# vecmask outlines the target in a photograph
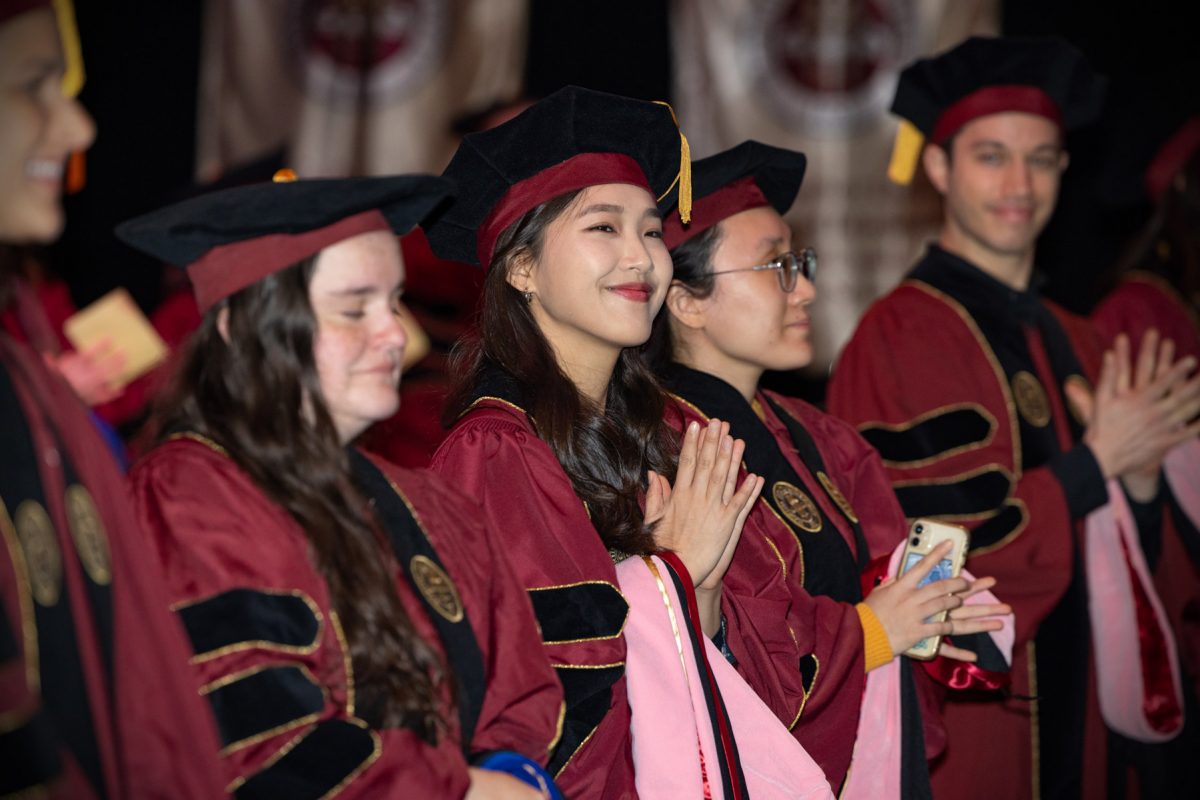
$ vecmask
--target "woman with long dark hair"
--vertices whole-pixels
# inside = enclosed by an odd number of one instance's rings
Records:
[[[948,551],[947,543],[903,576],[864,592],[865,574],[883,578],[889,557],[906,539],[907,523],[875,451],[849,426],[802,401],[760,388],[765,371],[799,369],[810,362],[809,307],[814,299],[815,252],[792,246],[792,232],[783,217],[798,193],[807,164],[803,154],[750,141],[694,164],[695,201],[687,225],[676,211],[668,211],[663,230],[675,264],[674,280],[647,350],[686,421],[724,418],[747,443],[746,465],[769,482],[747,524],[747,535],[767,535],[785,559],[798,607],[809,609],[813,648],[807,656],[820,666],[810,701],[793,732],[823,767],[833,787],[845,786],[848,796],[927,797],[926,751],[917,692],[923,680],[900,655],[926,636],[951,633],[964,648],[982,632],[1001,629],[1001,621],[982,618],[1010,612],[984,593],[996,581],[956,579],[922,587],[918,584]],[[998,649],[981,641],[982,665],[996,673],[991,682],[1000,683],[1008,665]],[[884,730],[886,700],[899,696],[901,730]],[[943,640],[941,655],[974,663],[980,656]],[[965,667],[955,674],[956,685],[982,674]],[[927,722],[937,731],[936,707],[926,701]],[[954,608],[946,623],[928,622],[930,615]]]
[[[566,793],[575,798],[632,797],[640,790],[674,797],[651,773],[661,762],[642,750],[658,737],[638,734],[638,713],[687,722],[709,701],[715,711],[695,716],[701,747],[682,768],[696,779],[687,786],[734,793],[740,781],[737,758],[724,750],[715,756],[705,742],[730,743],[738,725],[711,696],[686,709],[649,702],[631,710],[634,662],[641,657],[630,633],[641,626],[622,571],[631,570],[688,607],[676,616],[703,674],[712,676],[730,665],[706,657],[710,639],[756,691],[772,731],[793,719],[803,697],[796,644],[781,619],[790,600],[782,583],[737,584],[739,563],[754,563],[759,572],[777,562],[762,544],[740,538],[742,523],[761,485],[754,475],[735,480],[743,448],[720,422],[690,426],[678,439],[663,419],[665,398],[639,353],[671,279],[656,199],[677,192],[686,208],[690,165],[684,141],[667,106],[568,87],[540,102],[504,126],[466,137],[445,173],[463,189],[457,201],[427,227],[431,243],[440,256],[487,266],[479,338],[459,353],[457,388],[446,410],[452,431],[433,459],[432,468],[478,498],[501,536],[535,608],[547,652],[565,688],[567,707],[563,736],[549,766]],[[687,742],[669,741],[674,752],[687,753]],[[743,741],[741,754],[757,750]],[[790,764],[809,761],[801,752]]]
[[[157,445],[130,473],[137,507],[167,573],[175,608],[192,638],[195,665],[221,730],[226,780],[241,796],[342,797],[540,797],[510,777],[467,767],[476,755],[506,749],[544,763],[555,738],[562,696],[541,652],[526,600],[470,503],[427,472],[401,470],[351,447],[368,425],[395,413],[405,336],[398,304],[405,275],[397,238],[447,195],[447,183],[429,176],[278,182],[212,193],[123,224],[117,233],[134,246],[188,268],[204,319],[158,412]]]
[[[145,550],[117,465],[71,386],[30,344],[51,328],[33,291],[21,284],[20,260],[8,251],[12,247],[50,244],[66,223],[61,199],[67,163],[87,149],[96,134],[93,122],[76,98],[85,78],[70,1],[0,0],[0,315],[18,323],[0,331],[0,591],[0,796],[67,798],[210,798],[222,795],[217,770],[216,737],[186,665],[187,648],[180,628],[167,610],[160,568]]]

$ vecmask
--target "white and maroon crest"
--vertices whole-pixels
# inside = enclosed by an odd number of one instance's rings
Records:
[[[296,23],[291,33],[296,59],[295,66],[308,95],[334,105],[368,100],[372,105],[384,105],[406,97],[422,84],[443,59],[448,50],[450,4],[444,0],[291,0],[293,9],[288,18]]]
[[[915,56],[915,0],[766,0],[756,4],[740,34],[739,51],[745,54],[753,85],[761,88],[759,99],[770,113],[779,115],[782,122],[799,125],[812,134],[838,134],[851,131],[866,121],[876,119],[890,101],[899,68]]]

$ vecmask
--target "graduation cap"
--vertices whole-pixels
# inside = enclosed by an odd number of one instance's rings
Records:
[[[664,213],[663,233],[668,248],[672,249],[735,214],[753,208],[770,206],[782,215],[792,206],[802,183],[806,167],[806,156],[802,153],[748,140],[730,149],[694,163],[692,168],[693,202],[690,223],[685,225],[677,213],[672,213],[674,203],[667,201],[659,204]]]
[[[339,241],[374,230],[390,230],[401,236],[423,219],[452,192],[452,184],[440,177],[425,175],[296,180],[291,170],[281,170],[274,181],[207,193],[125,222],[116,227],[116,235],[127,244],[169,263],[187,268],[201,312],[240,290]]]
[[[916,61],[901,72],[891,111],[902,118],[887,175],[900,185],[911,182],[924,141],[941,145],[970,121],[991,114],[1016,111],[1040,115],[1053,121],[1066,133],[1091,122],[1099,115],[1104,101],[1105,80],[1092,71],[1080,51],[1059,38],[995,38],[973,37],[941,55]]]
[[[691,214],[690,157],[688,145],[668,104],[640,100],[569,86],[539,101],[513,119],[492,129],[466,136],[443,174],[463,189],[456,201],[424,226],[435,254],[448,260],[489,265],[499,235],[531,209],[562,194],[599,184],[627,183],[643,187],[660,203],[678,192],[678,204],[685,219]]]

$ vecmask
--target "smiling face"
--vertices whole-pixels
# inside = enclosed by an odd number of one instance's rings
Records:
[[[670,256],[662,238],[661,218],[652,196],[642,188],[627,184],[606,184],[587,188],[547,227],[538,255],[513,269],[508,279],[516,289],[530,293],[533,318],[559,358],[582,364],[604,363],[624,348],[643,344],[649,338],[652,322],[663,301],[672,274]]]
[[[1061,147],[1059,127],[1046,117],[1020,112],[1005,112],[980,117],[968,123],[952,138],[952,158],[939,148],[928,148],[925,163],[932,184],[945,196],[944,244],[968,260],[983,266],[997,259],[1031,259],[1035,242],[1054,210],[1062,174],[1068,159]]]
[[[36,243],[53,241],[63,229],[63,215],[60,199],[64,166],[71,151],[87,149],[96,133],[91,119],[74,98],[63,97],[61,86],[64,68],[56,22],[51,8],[40,8],[16,16],[0,26],[0,132],[0,241],[10,243]]]
[[[347,444],[375,422],[391,416],[399,407],[399,384],[406,337],[400,318],[399,299],[403,289],[404,267],[398,240],[391,231],[374,231],[349,238],[324,249],[317,258],[309,288],[309,299],[318,325],[313,350],[323,398],[342,442]]]

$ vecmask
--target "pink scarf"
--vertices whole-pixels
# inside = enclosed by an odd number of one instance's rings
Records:
[[[1175,640],[1146,565],[1131,512],[1117,480],[1108,482],[1109,503],[1086,517],[1085,551],[1090,613],[1101,713],[1108,727],[1126,737],[1145,742],[1164,742],[1176,736],[1183,726],[1182,691]],[[1190,515],[1200,510],[1200,470],[1195,453],[1200,443],[1192,442],[1177,448],[1168,457],[1168,478],[1180,502]]]
[[[725,800],[718,764],[718,747],[701,683],[709,679],[704,666],[697,664],[688,629],[699,632],[686,603],[676,591],[665,562],[657,557],[631,557],[617,565],[618,581],[631,608],[624,632],[628,648],[626,668],[628,698],[632,709],[633,754],[637,789],[642,798],[706,798]],[[756,800],[832,800],[833,796],[824,774],[774,714],[764,704],[714,646],[700,633],[707,656],[707,666],[729,715],[741,768],[750,797]]]
[[[901,796],[901,711],[899,658],[893,658],[889,663],[869,672],[863,700],[852,761],[841,796],[842,800],[893,800]],[[989,634],[1007,662],[1011,664],[1015,636],[1013,615],[1003,616],[1004,628]],[[886,575],[893,578],[898,570],[905,544],[901,542],[891,554]],[[991,604],[999,602],[991,592],[985,591],[966,599],[967,604]],[[963,570],[963,577],[974,580],[969,571]]]

